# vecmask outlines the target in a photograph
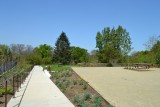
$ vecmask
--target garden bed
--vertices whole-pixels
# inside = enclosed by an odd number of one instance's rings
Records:
[[[71,69],[68,69],[66,70],[54,72],[51,73],[52,76],[51,79],[59,88],[66,96],[75,106],[76,107],[112,107],[108,102],[101,97],[99,93],[98,93],[85,81],[79,76]]]

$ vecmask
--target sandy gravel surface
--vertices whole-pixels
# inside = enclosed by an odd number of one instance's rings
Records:
[[[143,71],[139,72],[130,70],[123,69],[122,67],[111,67],[113,68],[105,67],[74,67],[73,70],[75,71],[84,79],[95,89],[109,102],[113,105],[117,107],[160,107],[160,69],[155,69],[151,68],[150,71]]]

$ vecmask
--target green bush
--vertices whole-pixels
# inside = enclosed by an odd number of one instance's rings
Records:
[[[85,91],[88,87],[88,85],[85,81],[83,84],[83,88]]]
[[[70,80],[66,80],[65,85],[67,88],[70,84]]]
[[[77,104],[78,104],[80,100],[79,97],[80,96],[75,95],[73,98],[73,102]]]
[[[97,96],[96,98],[95,96],[94,103],[93,107],[102,107],[102,98],[99,96]]]
[[[72,76],[72,72],[70,71],[66,71],[65,76],[67,77],[71,77]]]
[[[73,80],[73,85],[77,85],[78,81],[77,80]]]
[[[13,94],[13,92],[12,88],[8,87],[7,88],[7,94]],[[5,88],[1,88],[0,91],[0,96],[3,96],[5,93]]]
[[[60,77],[59,72],[57,71],[53,73],[53,77],[57,79],[61,78]]]
[[[91,95],[90,93],[85,93],[83,96],[83,100],[86,100],[84,101],[89,100],[90,100],[92,96]]]
[[[5,91],[2,87],[0,90],[0,97],[2,97],[4,95]]]
[[[107,67],[113,67],[112,63],[108,62],[110,63],[107,63]]]
[[[51,64],[52,63],[52,59],[49,57],[45,57],[47,58],[43,58],[42,61],[43,64]]]
[[[13,94],[13,92],[12,88],[8,87],[7,88],[7,93],[9,94]]]

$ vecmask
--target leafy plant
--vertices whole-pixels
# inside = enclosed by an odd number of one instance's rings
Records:
[[[97,96],[96,98],[95,96],[94,103],[93,107],[102,107],[102,98],[99,96]]]
[[[73,98],[73,102],[78,104],[80,100],[79,97],[80,96],[75,95]]]
[[[67,88],[70,84],[70,80],[66,80],[65,85]]]
[[[87,101],[85,100],[90,100],[92,96],[91,95],[90,93],[85,93],[83,97],[84,100]]]
[[[77,85],[78,81],[77,80],[73,80],[73,84],[76,85]]]
[[[85,82],[84,81],[83,88],[85,91],[88,87],[88,84]]]

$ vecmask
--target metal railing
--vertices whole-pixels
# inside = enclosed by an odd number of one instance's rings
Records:
[[[4,62],[0,65],[0,75],[1,75],[10,70],[17,65],[17,62],[16,61],[6,62],[8,61]]]
[[[31,69],[32,71],[33,66],[29,67],[29,68],[22,71],[23,72],[16,73],[12,75],[10,75],[10,76],[6,78],[7,77],[2,78],[4,77],[0,77],[1,78],[0,83],[1,88],[0,86],[1,89],[3,86],[4,91],[5,91],[1,97],[4,97],[4,100],[0,100],[1,103],[2,101],[2,107],[7,107],[8,99],[7,95],[8,97],[8,95],[12,95],[14,99],[15,95],[15,92],[20,90],[18,89],[21,88],[21,85],[25,80],[30,73]],[[12,93],[8,93],[8,88],[10,87],[12,91]]]

